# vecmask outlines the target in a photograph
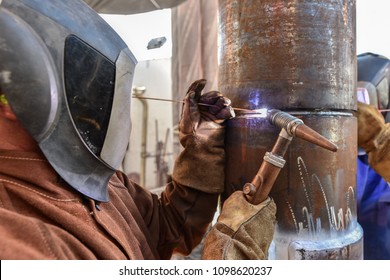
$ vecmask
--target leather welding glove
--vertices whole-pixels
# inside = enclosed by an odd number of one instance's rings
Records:
[[[206,80],[202,79],[196,81],[190,86],[185,98],[179,125],[179,136],[180,142],[184,149],[176,159],[172,176],[173,180],[183,185],[208,193],[221,193],[224,189],[224,177],[225,157],[224,144],[225,130],[224,121],[235,116],[230,100],[225,97],[220,93],[216,91],[201,94],[206,84]]]
[[[371,167],[388,182],[390,182],[390,123],[385,123],[383,116],[374,106],[358,102],[358,109],[357,113],[358,125],[358,145],[364,149],[368,156],[368,161]]]
[[[268,198],[258,205],[254,205],[248,202],[241,191],[235,191],[225,202],[217,222],[211,229],[206,237],[204,246],[203,259],[223,260],[242,259],[250,260],[259,259],[267,259],[269,247],[273,239],[275,224],[276,205],[272,199]]]

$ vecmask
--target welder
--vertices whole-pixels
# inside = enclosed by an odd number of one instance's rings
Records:
[[[358,69],[358,112],[358,139],[359,151],[357,165],[357,186],[358,220],[364,231],[364,259],[390,259],[390,189],[389,185],[390,179],[390,114],[388,114],[390,93],[389,89],[390,75],[390,60],[383,56],[372,53],[363,53],[357,57]]]
[[[225,120],[234,117],[230,101],[217,91],[202,93],[206,80],[198,80],[189,87],[182,110],[179,138],[184,149],[175,162],[172,179],[160,196],[153,194],[128,179],[119,169],[128,143],[131,128],[130,115],[130,96],[136,60],[125,44],[103,19],[80,0],[63,0],[1,0],[0,5],[0,202],[0,259],[169,259],[174,251],[187,255],[201,240],[215,213],[219,195],[224,189],[224,146]],[[204,259],[223,259],[227,258],[258,259],[267,258],[267,252],[273,236],[276,206],[270,197],[258,205],[253,205],[248,202],[242,192],[236,192],[225,202],[219,221],[208,238],[219,242],[206,242]],[[200,109],[198,103],[214,105]]]

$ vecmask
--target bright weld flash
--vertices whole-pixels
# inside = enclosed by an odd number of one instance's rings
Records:
[[[256,113],[264,115],[264,117],[266,117],[268,112],[268,109],[266,108],[262,108],[260,109],[256,109],[254,110]]]
[[[260,108],[262,109],[256,109],[246,110],[246,112],[243,112],[250,115],[253,117],[257,117],[266,118],[268,114],[268,109],[266,108]]]

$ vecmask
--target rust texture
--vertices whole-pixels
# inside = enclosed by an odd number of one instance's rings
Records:
[[[231,97],[235,106],[252,109],[266,107],[280,109],[356,109],[354,76],[356,71],[355,44],[355,1],[341,0],[300,1],[292,0],[264,0],[260,1],[242,0],[222,0],[220,4],[220,32],[221,36],[220,59],[220,89]]]
[[[249,109],[265,108],[282,110],[302,119],[306,125],[337,145],[337,152],[332,152],[295,137],[292,141],[284,157],[286,163],[272,188],[271,195],[277,204],[277,228],[275,236],[276,258],[286,258],[290,255],[297,256],[301,254],[285,253],[294,250],[288,247],[302,240],[311,240],[323,246],[317,251],[326,250],[344,252],[343,248],[361,243],[360,229],[356,216],[356,186],[357,122],[353,114],[356,107],[355,0],[322,0],[318,1],[272,0],[253,1],[247,0],[221,0],[219,5],[221,42],[219,79],[221,92],[231,99],[234,106]],[[245,184],[252,181],[259,168],[265,153],[271,150],[277,139],[280,129],[272,125],[264,118],[239,113],[236,118],[228,121],[226,141],[227,162],[225,183],[227,191],[223,194],[222,201],[236,190],[241,190]],[[352,258],[362,257],[359,244]],[[308,253],[312,248],[300,248]],[[350,258],[350,256],[342,255],[337,258]]]

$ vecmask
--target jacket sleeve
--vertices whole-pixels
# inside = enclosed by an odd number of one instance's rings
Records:
[[[184,255],[190,254],[193,248],[200,243],[212,220],[216,211],[218,200],[218,194],[211,194],[200,191],[190,187],[181,185],[173,181],[166,185],[165,189],[160,195],[153,193],[129,180],[124,174],[117,172],[118,178],[125,186],[130,195],[130,201],[125,202],[131,210],[134,217],[138,222],[141,229],[158,255],[160,259],[170,259],[174,251]],[[113,184],[120,184],[116,180]]]
[[[218,200],[218,194],[211,194],[181,185],[175,182],[171,182],[166,188],[164,192],[161,194],[160,201],[162,217],[166,226],[166,230],[169,234],[160,237],[159,251],[164,255],[169,254],[169,258],[172,253],[170,247],[174,247],[172,251],[186,255],[190,254],[194,247],[200,243],[212,220],[216,211]],[[175,236],[170,240],[166,236]]]

